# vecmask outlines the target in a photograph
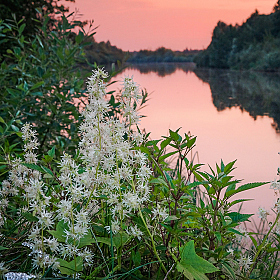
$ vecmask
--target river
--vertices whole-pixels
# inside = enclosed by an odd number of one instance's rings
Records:
[[[147,116],[141,120],[141,128],[151,133],[151,139],[157,139],[168,134],[169,129],[175,130],[180,127],[181,134],[189,132],[197,137],[197,144],[195,148],[199,155],[198,162],[206,164],[202,169],[209,171],[208,164],[213,167],[222,160],[226,163],[237,159],[236,168],[233,173],[237,179],[243,179],[242,183],[269,181],[276,179],[277,169],[280,165],[280,135],[278,127],[280,123],[280,79],[278,74],[245,72],[221,70],[209,70],[196,69],[193,64],[145,64],[129,67],[116,76],[114,80],[121,81],[121,77],[130,76],[150,93],[149,100],[146,107],[141,110],[141,114]],[[248,191],[236,198],[251,198],[255,201],[246,202],[243,206],[243,210],[248,213],[256,213],[259,206],[269,209],[277,199],[273,191],[269,189],[270,183],[257,189]]]

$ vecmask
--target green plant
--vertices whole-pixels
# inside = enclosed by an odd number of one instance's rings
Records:
[[[55,145],[41,157],[34,152],[41,146],[31,124],[25,123],[20,132],[24,142],[23,153],[10,160],[10,170],[8,180],[2,180],[0,195],[0,233],[1,271],[8,277],[19,277],[19,273],[25,273],[24,277],[85,279],[188,279],[192,280],[223,279],[252,279],[276,275],[278,259],[279,243],[279,234],[274,231],[278,228],[279,208],[276,209],[276,219],[263,237],[257,240],[254,232],[247,233],[239,227],[244,222],[248,222],[252,214],[245,214],[232,210],[232,206],[244,203],[247,199],[233,199],[234,195],[260,186],[267,183],[251,183],[239,186],[240,181],[230,175],[234,168],[235,160],[225,165],[222,160],[214,169],[210,167],[210,172],[202,171],[202,164],[195,164],[193,150],[197,138],[186,133],[183,138],[178,131],[169,130],[169,135],[159,140],[148,140],[148,135],[142,135],[137,125],[139,118],[137,111],[147,96],[129,76],[125,78],[121,92],[108,99],[106,90],[108,74],[101,69],[97,69],[89,79],[87,88],[89,101],[82,112],[83,120],[79,127],[79,141],[78,148],[74,155],[64,153],[58,160]],[[244,248],[238,239],[248,236],[253,244],[251,248]],[[9,134],[11,126],[0,119],[7,129],[3,132]],[[259,214],[265,219],[267,212],[260,208]],[[279,183],[275,180],[272,187],[280,190]],[[267,267],[260,257],[269,261]],[[175,164],[169,161],[175,157]]]

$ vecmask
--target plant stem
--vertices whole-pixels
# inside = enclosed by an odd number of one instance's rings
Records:
[[[249,277],[252,272],[254,268],[257,263],[256,261],[264,246],[267,239],[268,239],[269,235],[274,227],[278,221],[280,216],[280,213],[278,213],[275,220],[273,224],[270,228],[268,232],[265,236],[262,242],[259,246],[259,248],[256,254],[255,255],[249,270],[248,269],[247,277]]]
[[[151,233],[149,230],[145,220],[142,214],[140,206],[139,207],[139,213],[141,218],[148,233],[151,239],[152,246],[154,253],[156,256],[158,260],[162,266],[163,269],[166,274],[168,273],[168,272],[159,256],[156,249],[152,234]]]

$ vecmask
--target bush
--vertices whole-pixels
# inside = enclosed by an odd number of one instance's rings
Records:
[[[231,176],[235,161],[226,164],[222,162],[209,172],[200,172],[200,164],[195,164],[193,158],[189,156],[195,145],[196,137],[185,134],[183,138],[178,131],[169,131],[169,136],[159,140],[148,141],[147,136],[142,136],[137,126],[139,118],[137,111],[145,98],[134,81],[129,76],[124,79],[122,91],[115,98],[115,111],[118,115],[110,114],[110,102],[106,97],[106,84],[104,80],[109,77],[103,70],[97,69],[89,79],[88,84],[89,103],[82,112],[83,120],[79,127],[80,141],[75,155],[64,153],[60,160],[55,160],[55,146],[40,158],[35,152],[40,145],[31,124],[25,124],[21,131],[25,143],[23,154],[12,159],[8,180],[3,180],[0,193],[1,209],[0,223],[1,241],[1,271],[8,277],[72,278],[103,279],[115,278],[158,279],[231,279],[255,277],[262,279],[271,279],[272,275],[278,273],[279,229],[279,203],[275,204],[276,218],[265,235],[248,233],[240,227],[241,223],[248,220],[253,214],[243,214],[232,210],[232,206],[242,203],[244,199],[233,200],[234,195],[260,186],[266,183],[252,183],[237,187],[238,181]],[[247,236],[252,240],[252,247],[244,247],[239,239]],[[173,169],[166,161],[175,155],[177,160]],[[265,221],[268,213],[265,209],[259,208],[259,215]],[[279,183],[276,179],[271,185],[277,192],[280,188]]]

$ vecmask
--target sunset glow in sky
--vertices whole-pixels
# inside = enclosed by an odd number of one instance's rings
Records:
[[[74,11],[76,7],[82,15],[81,19],[93,19],[95,26],[99,26],[96,31],[95,37],[96,41],[105,41],[109,40],[112,44],[126,51],[131,51],[143,49],[155,49],[162,46],[176,50],[183,50],[187,48],[196,49],[206,48],[210,42],[213,29],[219,20],[223,21],[228,24],[240,24],[248,18],[256,9],[263,14],[270,14],[277,0],[76,0],[76,3],[67,3],[71,11]]]

